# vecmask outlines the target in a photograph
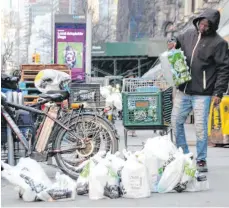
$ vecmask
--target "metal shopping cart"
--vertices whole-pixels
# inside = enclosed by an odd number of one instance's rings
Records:
[[[127,138],[127,132],[130,130],[159,130],[161,135],[171,134],[171,140],[173,140],[172,135],[172,131],[170,127],[171,120],[172,102],[172,96],[173,88],[169,86],[163,78],[159,79],[155,77],[154,79],[138,78],[123,79],[122,95],[123,109],[123,116],[124,136],[125,148],[127,149],[128,145]]]

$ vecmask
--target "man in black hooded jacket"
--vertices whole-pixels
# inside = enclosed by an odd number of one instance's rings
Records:
[[[192,80],[179,86],[174,100],[174,104],[172,114],[172,125],[176,139],[177,146],[183,149],[185,154],[189,152],[189,151],[185,136],[184,128],[184,124],[190,112],[193,110],[195,118],[195,123],[197,142],[197,167],[200,172],[207,172],[208,170],[206,160],[207,156],[208,134],[208,116],[210,107],[211,99],[217,104],[219,104],[222,97],[228,88],[229,76],[229,66],[228,43],[216,33],[220,20],[220,15],[219,11],[212,9],[207,9],[203,14],[193,20],[194,28],[188,30],[184,33],[177,37],[176,48],[181,48],[187,58],[187,63],[190,69]]]

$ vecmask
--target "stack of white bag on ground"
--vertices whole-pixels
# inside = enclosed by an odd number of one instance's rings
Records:
[[[187,191],[188,192],[203,191],[209,189],[209,184],[205,175],[200,175],[197,170],[192,159],[192,153],[184,155],[182,149],[177,149],[171,141],[169,136],[161,136],[146,140],[143,150],[132,153],[123,149],[123,156],[118,152],[112,154],[101,151],[82,163],[78,168],[79,176],[76,182],[66,175],[56,174],[56,182],[52,183],[45,173],[40,164],[34,160],[27,158],[21,158],[17,166],[12,167],[2,162],[3,169],[2,176],[10,182],[18,187],[19,194],[24,201],[34,201],[41,200],[45,201],[68,200],[75,200],[76,194],[81,195],[88,195],[91,200],[95,200],[107,198],[114,199],[121,197],[128,198],[141,198],[150,197],[152,192],[162,193]]]
[[[113,155],[101,152],[85,162],[84,167],[77,181],[77,193],[80,195],[89,194],[89,198],[93,200],[108,198],[114,199],[119,197],[130,198],[142,198],[149,197],[152,192],[164,193],[171,192],[179,192],[186,191],[191,192],[209,190],[209,184],[206,176],[199,174],[195,167],[193,160],[191,159],[192,153],[184,155],[182,149],[177,149],[167,136],[162,136],[150,139],[148,139],[143,149],[134,153],[124,150],[123,149],[124,159],[122,159],[120,153],[118,152]]]
[[[57,171],[56,175],[54,184],[47,176],[42,168],[39,163],[32,159],[28,158],[21,158],[16,166],[11,166],[5,163],[2,163],[2,167],[5,169],[1,172],[3,178],[4,178],[14,185],[15,185],[20,197],[25,201],[29,202],[34,201],[60,201],[75,200],[76,194],[76,182],[66,175],[58,173]]]
[[[205,175],[200,175],[196,169],[195,162],[190,158],[194,155],[192,153],[184,154],[181,148],[177,149],[171,141],[168,135],[149,139],[148,139],[142,151],[143,154],[145,154],[146,160],[145,164],[147,167],[149,175],[149,181],[151,185],[151,192],[165,193],[173,191],[181,192],[184,191],[203,191],[209,189],[209,184],[207,179]]]

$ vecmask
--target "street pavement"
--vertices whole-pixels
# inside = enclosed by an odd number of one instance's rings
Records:
[[[122,198],[116,199],[107,199],[95,201],[89,200],[88,196],[77,196],[75,201],[59,202],[25,202],[19,199],[18,195],[13,186],[3,179],[1,181],[1,203],[2,207],[125,207],[135,207],[139,206],[144,207],[216,207],[229,207],[229,148],[223,148],[209,147],[208,152],[208,162],[209,172],[207,175],[210,185],[210,190],[204,192],[186,193],[188,192],[180,193],[173,193],[161,194],[153,193],[150,198],[138,199],[126,199]],[[136,131],[137,137],[129,137],[129,144],[139,145],[147,139],[156,136],[152,131]],[[186,125],[186,133],[188,142],[191,146],[189,150],[196,154],[195,141],[195,133],[193,125]],[[52,166],[42,163],[42,165],[49,177],[53,179],[58,169]],[[121,121],[117,121],[116,126],[120,135],[120,150],[124,149],[123,128]],[[136,150],[141,148],[140,146],[138,147],[130,147],[131,150]]]

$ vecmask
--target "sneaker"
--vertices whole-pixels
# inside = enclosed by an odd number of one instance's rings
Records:
[[[197,170],[200,172],[208,172],[207,164],[206,161],[200,160],[202,161],[197,161]]]

